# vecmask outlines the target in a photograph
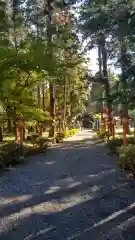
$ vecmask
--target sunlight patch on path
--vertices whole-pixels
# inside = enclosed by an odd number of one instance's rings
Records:
[[[89,139],[87,138],[92,139],[93,135],[91,131],[89,131],[89,136],[88,134],[88,130],[83,130],[78,133],[70,137],[69,137],[63,141],[65,142],[76,141],[74,142],[79,141],[87,139],[85,138]]]
[[[94,186],[89,188],[85,191],[80,191],[79,193],[67,195],[69,196],[57,201],[55,200],[50,201],[39,204],[32,207],[27,207],[23,209],[19,212],[15,212],[15,213],[8,216],[0,219],[0,233],[10,230],[12,230],[12,228],[17,227],[18,224],[20,224],[21,220],[25,220],[24,219],[29,217],[33,214],[39,214],[47,215],[52,213],[61,212],[65,210],[78,204],[83,203],[91,199],[95,198],[97,193],[100,189],[100,187],[98,186]]]
[[[32,198],[32,195],[28,194],[30,195],[26,194],[28,195],[24,195],[12,197],[10,198],[9,196],[8,198],[4,197],[0,198],[0,207],[6,205],[11,204],[15,204],[26,201]]]

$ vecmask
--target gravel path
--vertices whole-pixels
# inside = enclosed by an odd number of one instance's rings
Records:
[[[126,180],[125,173],[116,168],[116,160],[114,156],[107,156],[106,150],[103,146],[94,144],[91,131],[85,130],[65,141],[64,144],[50,148],[45,155],[33,157],[27,165],[12,169],[8,172],[1,175],[0,180],[0,240],[8,239],[13,240],[30,240],[34,239],[41,240],[94,240],[113,239],[117,240],[122,239],[135,239],[135,191],[134,182]]]

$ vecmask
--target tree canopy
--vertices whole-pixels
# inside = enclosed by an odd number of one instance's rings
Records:
[[[53,84],[55,87],[56,118],[59,111],[62,112],[63,116],[66,115],[66,121],[71,121],[73,117],[83,111],[87,97],[86,91],[85,76],[87,70],[83,63],[85,62],[83,55],[80,54],[80,43],[75,30],[74,19],[70,10],[70,3],[68,7],[64,5],[54,4],[52,12],[52,21],[50,25],[48,25],[48,17],[47,6],[41,1],[25,1],[15,0],[12,2],[6,2],[0,1],[0,77],[0,103],[3,116],[13,121],[18,115],[22,114],[28,120],[36,120],[38,122],[48,121],[52,117],[50,111],[50,101],[49,84]],[[48,39],[48,30],[51,35],[51,39]]]

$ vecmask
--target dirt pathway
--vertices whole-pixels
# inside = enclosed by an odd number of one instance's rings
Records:
[[[135,198],[135,191],[134,182],[127,182],[123,172],[116,168],[116,162],[115,157],[109,156],[105,154],[106,150],[101,146],[93,144],[91,131],[85,130],[65,141],[64,144],[48,149],[45,155],[33,157],[29,164],[16,168],[4,173],[0,178],[0,240],[8,239],[13,240],[29,240],[33,239],[44,240],[78,240],[123,239],[135,239],[135,218],[134,214]]]

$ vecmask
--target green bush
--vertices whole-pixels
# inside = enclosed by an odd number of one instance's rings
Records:
[[[25,158],[19,158],[22,156],[29,156],[38,154],[44,152],[44,150],[49,146],[49,141],[51,141],[51,139],[44,138],[43,138],[36,139],[37,143],[35,144],[29,144],[25,142],[24,143],[23,147],[20,147],[20,145],[13,143],[4,144],[4,145],[0,147],[0,169],[3,169],[10,166],[10,165],[13,166],[24,162]]]
[[[124,169],[126,169],[130,171],[134,176],[135,178],[135,145],[130,144],[126,146],[121,146],[121,147],[117,149],[118,153],[118,166]]]
[[[39,136],[39,134],[37,133],[33,133],[29,135],[28,135],[26,139],[29,141],[35,141]]]
[[[48,145],[49,147],[49,145],[52,141],[52,139],[51,138],[43,137],[39,137],[36,139],[36,143],[42,148],[46,148]]]
[[[57,134],[57,138],[62,139],[67,135],[63,132],[58,132]]]
[[[107,145],[107,146],[112,152],[116,152],[118,147],[121,147],[123,144],[123,138],[116,138],[118,139],[114,139],[108,140]],[[132,138],[130,137],[131,138],[127,138],[127,143],[130,144],[134,144],[134,140],[132,136]]]
[[[72,130],[68,130],[64,132],[58,132],[57,134],[56,141],[57,143],[61,143],[65,137],[73,136],[75,134],[80,130],[76,129],[70,129]]]
[[[73,129],[71,130],[73,134],[75,134],[79,132],[79,129]]]
[[[108,148],[112,151],[116,151],[117,147],[118,147],[122,146],[123,142],[123,139],[121,138],[117,139],[108,140],[107,145]]]
[[[5,147],[1,149],[0,156],[0,167],[1,169],[7,167],[11,165],[13,165],[17,164],[20,160],[20,150],[18,145],[14,144],[8,144],[4,146]]]
[[[70,130],[69,130],[65,132],[65,136],[68,136],[66,137],[71,136],[75,134],[80,130],[76,129],[72,129]]]
[[[106,138],[107,134],[108,134],[107,131],[101,130],[100,131],[96,131],[96,136],[97,134],[98,138],[102,139]]]

